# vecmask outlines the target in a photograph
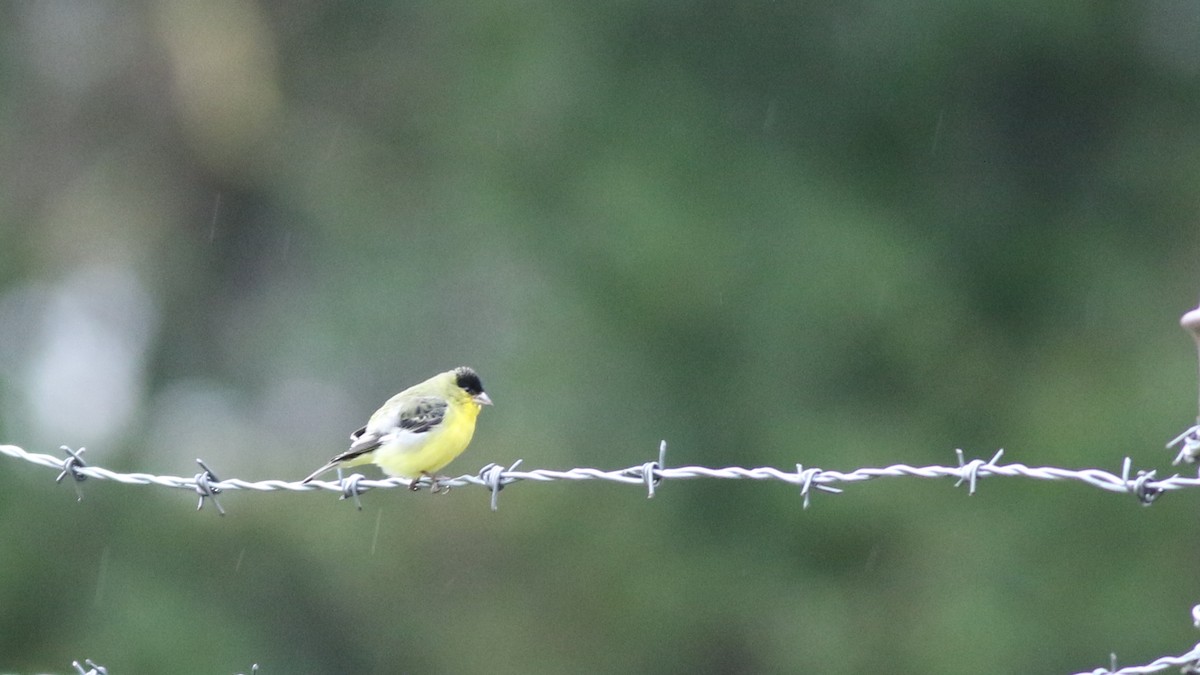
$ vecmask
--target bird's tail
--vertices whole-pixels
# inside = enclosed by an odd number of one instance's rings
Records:
[[[332,469],[337,466],[337,462],[329,462],[302,480],[301,483],[306,484],[312,481],[322,474]]]

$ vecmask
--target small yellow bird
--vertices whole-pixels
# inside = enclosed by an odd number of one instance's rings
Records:
[[[338,466],[349,467],[372,463],[380,467],[387,475],[413,479],[412,490],[418,489],[417,479],[427,475],[433,482],[433,491],[437,491],[437,472],[462,453],[471,441],[482,405],[493,405],[475,371],[467,367],[460,367],[437,375],[393,396],[371,416],[366,426],[352,433],[350,447],[303,480],[306,484],[323,473]]]

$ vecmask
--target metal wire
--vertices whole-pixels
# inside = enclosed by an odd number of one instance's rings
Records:
[[[957,449],[957,466],[915,466],[899,464],[878,468],[860,468],[844,472],[796,465],[795,472],[772,467],[747,468],[735,466],[716,468],[700,466],[665,467],[666,441],[661,442],[657,460],[615,470],[588,468],[519,470],[520,460],[507,467],[489,463],[476,474],[436,480],[441,488],[475,485],[492,492],[491,509],[496,510],[500,490],[516,482],[585,481],[607,481],[644,487],[651,498],[666,480],[700,479],[776,481],[798,486],[804,508],[809,506],[813,490],[838,494],[842,485],[889,477],[909,477],[935,479],[954,478],[957,486],[966,483],[969,495],[974,493],[980,479],[993,477],[1022,478],[1052,481],[1076,481],[1110,492],[1130,494],[1147,506],[1165,492],[1200,487],[1200,476],[1175,475],[1159,479],[1154,470],[1132,472],[1130,458],[1125,458],[1120,475],[1096,468],[1070,469],[1049,466],[1033,467],[1018,463],[1001,464],[1003,449],[986,461],[979,459],[966,460],[962,451]],[[307,483],[275,479],[251,481],[236,478],[220,480],[201,459],[196,460],[202,471],[191,477],[118,472],[83,462],[84,449],[74,450],[63,446],[66,458],[29,452],[17,446],[0,445],[1,454],[59,471],[58,482],[71,475],[76,486],[87,477],[136,485],[155,485],[192,491],[199,495],[198,510],[210,499],[220,515],[225,513],[215,496],[225,491],[248,490],[262,492],[327,490],[352,499],[371,489],[431,486],[428,477],[413,481],[402,478],[370,479],[356,473],[335,481],[314,481]],[[1198,445],[1200,424],[1176,438],[1171,444]]]

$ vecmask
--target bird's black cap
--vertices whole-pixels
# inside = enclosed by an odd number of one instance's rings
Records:
[[[456,379],[456,384],[471,396],[476,396],[484,392],[483,386],[477,373],[472,369],[468,367],[460,367],[455,369]]]

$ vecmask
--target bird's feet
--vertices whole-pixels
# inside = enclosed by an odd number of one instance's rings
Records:
[[[449,480],[449,476],[443,476],[431,474],[422,470],[421,477],[425,477],[430,479],[430,488],[431,494],[443,494],[448,493],[451,489],[451,485],[442,485],[439,481]],[[413,491],[418,491],[421,486],[420,478],[410,483],[409,489]]]
[[[450,492],[452,486],[448,485],[444,485],[439,481],[446,481],[451,480],[449,476],[425,474],[431,478],[431,494],[446,494]]]

